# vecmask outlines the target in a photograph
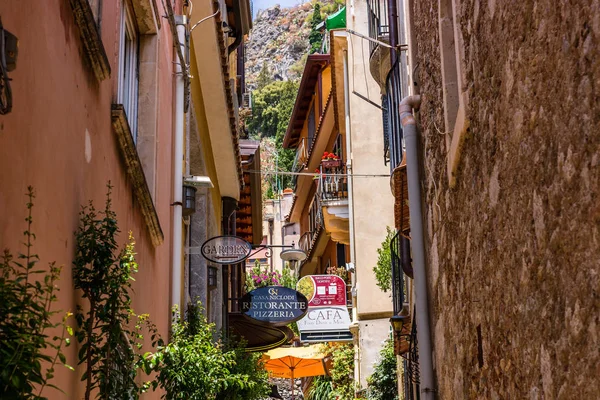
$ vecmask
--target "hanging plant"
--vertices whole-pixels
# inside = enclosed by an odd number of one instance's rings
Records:
[[[15,259],[7,248],[0,258],[1,271],[0,279],[0,399],[43,399],[42,394],[46,386],[58,388],[49,383],[54,376],[56,363],[61,363],[71,370],[74,369],[67,364],[62,348],[70,343],[65,333],[73,334],[71,328],[67,325],[68,313],[63,317],[62,322],[55,322],[55,316],[62,311],[52,311],[52,305],[56,302],[58,289],[56,283],[62,270],[53,262],[49,264],[49,269],[41,269],[37,265],[40,259],[33,251],[33,243],[36,237],[32,230],[33,220],[32,214],[34,194],[33,187],[29,186],[27,195],[29,199],[27,205],[28,215],[25,219],[27,227],[23,234],[25,238],[25,253],[19,253]],[[48,332],[62,326],[62,335],[50,337]]]

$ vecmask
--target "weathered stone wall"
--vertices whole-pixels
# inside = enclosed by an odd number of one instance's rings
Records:
[[[437,381],[440,399],[600,399],[600,344],[599,340],[600,290],[600,1],[532,1],[464,0],[459,11],[461,30],[464,38],[466,75],[468,80],[470,133],[465,145],[455,189],[448,188],[438,29],[438,0],[415,0],[414,24],[418,46],[418,78],[421,84],[422,104],[420,115],[423,138],[427,230],[429,247],[429,281]]]

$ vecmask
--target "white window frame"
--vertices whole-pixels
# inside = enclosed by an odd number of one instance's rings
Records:
[[[133,15],[129,2],[125,0],[122,5],[120,31],[119,62],[118,91],[117,102],[123,105],[125,111],[134,143],[137,143],[138,92],[139,84],[139,64],[138,60],[139,46],[139,35],[137,31],[137,25]]]

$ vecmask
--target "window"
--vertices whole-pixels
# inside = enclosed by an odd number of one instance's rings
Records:
[[[127,1],[124,1],[121,16],[119,63],[118,93],[117,102],[123,105],[123,106],[134,142],[137,142],[137,123],[138,101],[138,51],[139,47],[138,34],[135,21],[132,17],[133,13]]]

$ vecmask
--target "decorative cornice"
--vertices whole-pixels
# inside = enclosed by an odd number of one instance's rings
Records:
[[[155,247],[163,243],[164,237],[143,170],[131,132],[123,106],[120,104],[113,104],[111,111],[112,125],[114,130],[117,135],[120,151],[127,168],[127,173],[132,183],[135,195],[141,207],[141,211],[148,227],[152,242]]]
[[[85,52],[92,66],[96,78],[101,81],[110,77],[111,71],[109,63],[101,38],[100,33],[97,26],[90,6],[87,0],[70,0],[76,23],[79,29]]]

